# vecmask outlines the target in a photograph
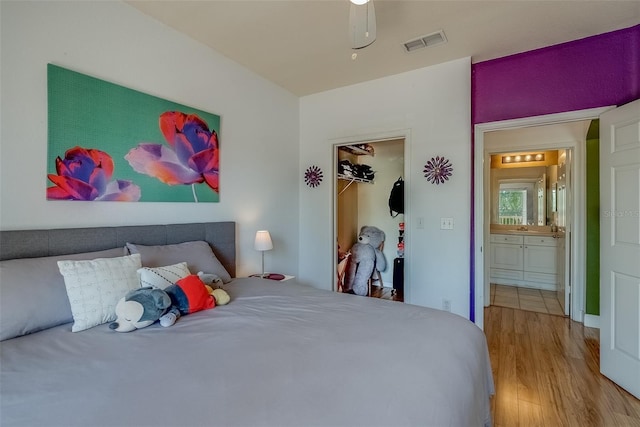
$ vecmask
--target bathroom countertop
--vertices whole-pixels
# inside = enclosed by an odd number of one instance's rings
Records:
[[[506,229],[501,229],[491,228],[490,233],[493,234],[521,235],[526,236],[536,236],[553,237],[555,236],[560,237],[564,237],[564,231],[553,232],[549,230],[540,229],[536,230],[528,230]]]

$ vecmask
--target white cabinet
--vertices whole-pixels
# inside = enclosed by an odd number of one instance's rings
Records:
[[[491,242],[490,246],[491,254],[491,276],[506,280],[523,280],[523,268],[524,264],[523,249],[523,240],[522,236],[506,235],[491,235]]]
[[[557,270],[556,264],[557,262],[557,240],[552,237],[542,237],[524,236],[524,270],[532,272],[556,274]]]
[[[491,264],[490,274],[492,283],[521,286],[550,290],[556,290],[557,282],[557,240],[549,236],[537,236],[492,234],[490,246]]]

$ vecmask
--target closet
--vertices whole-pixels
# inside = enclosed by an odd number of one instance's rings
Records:
[[[404,230],[400,230],[404,223],[404,214],[398,214],[392,218],[389,208],[389,197],[395,181],[404,176],[404,139],[388,140],[336,146],[335,164],[336,180],[335,196],[336,204],[335,228],[337,240],[336,254],[338,269],[338,280],[340,276],[340,262],[356,242],[360,228],[364,226],[374,226],[385,232],[385,239],[383,250],[387,265],[387,270],[379,272],[383,283],[375,282],[374,286],[386,295],[396,294],[394,290],[394,263],[404,242]],[[394,299],[401,299],[402,295],[399,291]],[[402,285],[396,276],[396,287]]]

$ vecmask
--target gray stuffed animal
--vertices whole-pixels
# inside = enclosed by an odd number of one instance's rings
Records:
[[[128,332],[148,326],[159,320],[162,326],[171,326],[177,319],[180,315],[179,311],[171,306],[171,300],[168,294],[163,290],[149,287],[135,289],[130,291],[117,303],[115,311],[116,311],[117,319],[109,325],[109,328],[118,332]]]
[[[383,253],[378,249],[385,240],[385,233],[377,227],[369,226],[363,226],[360,231],[358,241],[350,250],[351,254],[350,261],[346,274],[343,292],[348,293],[353,293],[363,296],[367,295],[368,291],[368,281],[376,271],[385,271],[387,266],[386,259]]]

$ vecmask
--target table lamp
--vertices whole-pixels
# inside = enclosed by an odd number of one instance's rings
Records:
[[[264,278],[265,273],[264,262],[264,251],[273,249],[273,245],[269,231],[265,230],[259,230],[256,234],[254,246],[255,250],[262,251],[262,273],[261,278]]]

